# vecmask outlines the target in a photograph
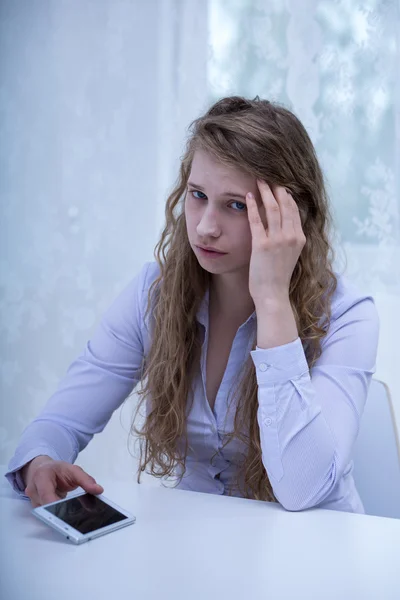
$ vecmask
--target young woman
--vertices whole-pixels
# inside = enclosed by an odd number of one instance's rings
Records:
[[[312,143],[300,121],[288,110],[265,100],[231,97],[220,100],[192,124],[192,134],[182,161],[178,183],[166,203],[166,226],[156,249],[157,262],[147,263],[107,311],[83,353],[73,364],[39,416],[25,429],[6,476],[17,492],[30,498],[34,506],[56,500],[79,485],[93,494],[103,491],[94,479],[73,463],[95,433],[101,432],[114,412],[141,381],[140,403],[146,406],[145,423],[139,433],[142,443],[139,469],[163,478],[174,477],[179,488],[221,494],[230,494],[276,502],[289,510],[300,510],[315,506],[353,512],[364,512],[352,475],[352,452],[375,364],[379,323],[373,299],[359,293],[333,271],[329,232],[331,220],[322,174]]]

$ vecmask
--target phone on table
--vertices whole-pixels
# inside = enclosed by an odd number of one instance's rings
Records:
[[[76,544],[81,544],[136,522],[136,517],[102,495],[94,495],[82,492],[73,496],[34,508],[32,512],[35,516]]]

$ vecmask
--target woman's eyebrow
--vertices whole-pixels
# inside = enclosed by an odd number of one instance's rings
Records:
[[[239,194],[241,193],[227,191],[222,194],[222,196],[237,197],[235,198],[245,199],[245,194]],[[187,185],[197,189],[197,190],[204,191],[204,187],[193,182],[189,181]]]

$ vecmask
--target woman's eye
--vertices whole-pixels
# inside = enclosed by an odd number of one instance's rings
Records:
[[[235,204],[240,206],[239,207],[237,210],[239,212],[244,212],[247,208],[245,204],[241,202],[237,201],[236,201],[231,204],[233,205]]]
[[[207,198],[206,194],[198,190],[189,190],[190,194],[195,198],[201,200],[206,200]],[[247,210],[246,204],[243,203],[239,201],[235,201],[231,203],[231,206],[236,205],[237,205],[236,211],[239,212],[243,212]]]
[[[205,199],[207,198],[205,194],[199,191],[193,190],[192,189],[191,193],[195,198],[200,199]],[[201,196],[196,196],[196,194],[198,194]]]

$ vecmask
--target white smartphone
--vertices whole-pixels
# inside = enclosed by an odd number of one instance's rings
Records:
[[[76,544],[81,544],[136,522],[136,518],[128,512],[102,495],[93,495],[85,492],[81,492],[67,498],[32,509],[32,514]]]

